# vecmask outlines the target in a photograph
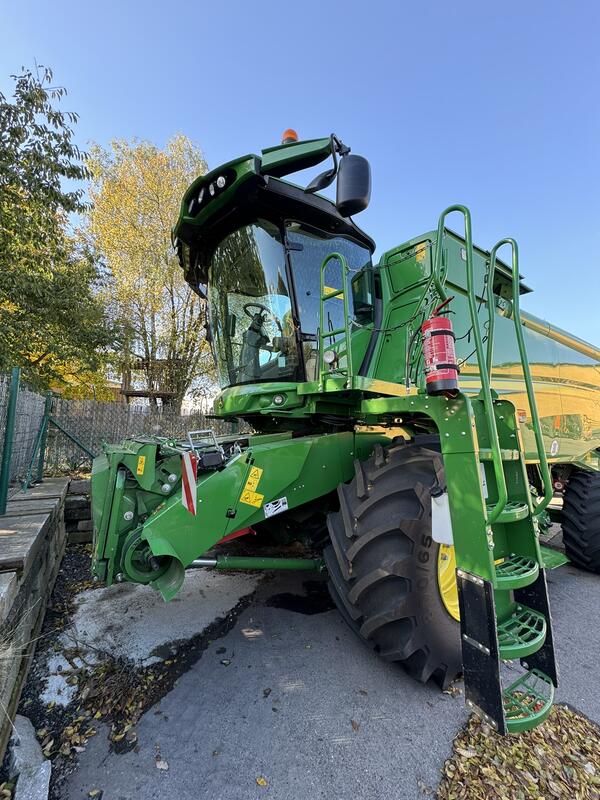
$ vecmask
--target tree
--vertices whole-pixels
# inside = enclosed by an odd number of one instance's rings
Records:
[[[11,102],[0,92],[0,330],[0,371],[21,364],[26,377],[36,385],[62,387],[78,383],[80,374],[94,374],[102,364],[102,352],[113,339],[98,293],[101,276],[89,250],[79,245],[69,231],[69,216],[84,211],[83,189],[69,187],[88,176],[83,155],[73,141],[76,113],[59,111],[55,106],[66,94],[63,88],[51,86],[51,70],[43,68],[42,79],[27,70],[13,78],[16,84]]]
[[[110,275],[108,291],[112,313],[125,333],[125,345],[120,356],[122,370],[138,369],[142,372],[150,398],[154,401],[161,385],[166,384],[175,394],[169,402],[179,408],[187,391],[200,376],[212,371],[212,361],[204,329],[205,311],[203,302],[187,285],[171,244],[171,231],[185,190],[197,176],[206,172],[206,163],[200,150],[185,136],[179,135],[169,141],[164,151],[149,142],[116,140],[106,149],[96,145],[92,148],[88,164],[91,174],[90,205],[84,231],[88,242],[100,255]]]

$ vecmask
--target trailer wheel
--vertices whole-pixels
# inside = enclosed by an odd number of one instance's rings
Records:
[[[412,676],[423,682],[432,678],[445,688],[462,670],[460,629],[451,599],[452,591],[444,569],[449,548],[442,549],[431,537],[431,489],[446,488],[442,458],[439,452],[418,442],[409,445],[403,442],[384,449],[379,444],[370,459],[362,463],[356,461],[355,476],[351,482],[338,487],[340,511],[329,515],[328,526],[331,542],[324,553],[330,579],[329,585],[332,596],[343,617],[353,630],[384,659],[401,663]]]
[[[564,496],[562,520],[563,539],[566,554],[574,564],[591,572],[600,573],[600,473],[582,470],[575,470],[571,474]]]

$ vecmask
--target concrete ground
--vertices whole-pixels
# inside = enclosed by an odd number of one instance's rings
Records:
[[[136,727],[139,748],[120,755],[112,750],[104,729],[91,739],[61,791],[67,800],[81,800],[95,789],[103,790],[103,800],[131,800],[171,797],[180,800],[246,800],[263,797],[278,800],[365,798],[422,798],[434,794],[445,758],[449,757],[453,739],[467,719],[462,693],[456,696],[413,682],[401,669],[380,661],[350,633],[318,587],[297,573],[261,580],[250,604],[238,617],[236,625],[223,637],[212,642],[199,659],[164,698],[144,715]],[[561,680],[556,700],[568,703],[600,724],[600,696],[597,690],[597,658],[600,651],[600,578],[566,565],[548,575]],[[132,616],[127,613],[133,599],[117,587],[88,593],[83,604],[89,620],[91,602],[101,603],[106,624],[123,626],[129,615],[139,657],[143,659],[136,630],[140,623],[138,599]],[[200,584],[211,577],[192,577],[193,587],[182,602],[164,606],[176,621],[183,613],[188,620],[200,619],[210,594]],[[254,586],[241,582],[229,596],[231,607]],[[169,625],[162,610],[161,626],[163,638],[168,637]],[[135,587],[153,603],[150,589]],[[222,613],[224,594],[220,595],[218,612]],[[146,642],[157,653],[155,640]]]

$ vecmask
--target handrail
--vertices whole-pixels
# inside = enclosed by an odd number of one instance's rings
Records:
[[[492,249],[490,253],[490,260],[488,265],[487,288],[486,296],[488,309],[487,370],[490,383],[492,379],[493,357],[493,349],[495,329],[495,320],[496,314],[495,312],[496,304],[494,292],[494,280],[496,256],[497,251],[501,245],[498,243]]]
[[[325,341],[344,332],[346,347],[346,369],[348,380],[352,378],[353,373],[350,337],[350,311],[349,307],[347,279],[349,271],[347,260],[342,254],[334,252],[327,255],[320,267],[320,297],[319,320],[319,385],[323,385],[325,379],[330,373],[325,370],[324,354],[326,349],[333,349],[332,345],[325,347]],[[344,327],[325,331],[325,314],[324,307],[326,301],[341,296],[343,300],[344,310]],[[325,272],[327,264],[334,259],[339,260],[342,270],[342,280],[343,288],[325,293]]]
[[[447,299],[447,295],[444,284],[445,280],[442,283],[442,260],[443,250],[442,246],[443,242],[445,225],[444,226],[445,218],[451,212],[460,210],[463,206],[450,206],[442,212],[439,218],[436,239],[436,244],[435,257],[432,275],[436,290],[442,302]]]
[[[553,488],[543,438],[526,347],[524,339],[520,313],[520,283],[518,246],[516,241],[511,238],[504,238],[495,245],[491,252],[491,275],[494,271],[497,252],[503,245],[507,244],[511,247],[512,255],[512,313],[529,404],[544,490],[543,499],[534,508],[534,514],[538,515],[546,508],[553,496]]]
[[[508,495],[502,460],[486,359],[485,359],[477,309],[474,280],[472,228],[470,211],[466,206],[459,204],[450,206],[443,211],[439,218],[435,261],[433,278],[437,290],[442,300],[448,299],[442,282],[441,269],[441,256],[445,226],[445,219],[448,214],[459,211],[464,217],[467,271],[467,296],[471,322],[481,382],[480,396],[484,404],[494,471],[497,486],[498,500],[486,517],[489,525],[496,521],[506,506]]]

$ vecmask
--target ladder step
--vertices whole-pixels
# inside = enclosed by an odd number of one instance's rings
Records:
[[[512,501],[507,503],[505,507],[496,520],[497,523],[509,523],[519,521],[529,516],[529,508],[526,502]],[[493,504],[487,506],[488,513],[491,513],[494,507]]]
[[[500,449],[501,461],[518,461],[521,455],[519,450],[509,449]],[[479,461],[492,461],[493,459],[492,450],[489,448],[479,448]]]
[[[544,643],[546,635],[546,618],[538,612],[525,606],[517,606],[515,612],[507,620],[497,625],[498,634],[499,654],[502,659],[509,660],[522,658],[539,650]]]
[[[537,579],[539,572],[539,565],[535,560],[522,556],[511,554],[500,563],[496,565],[496,585],[498,589],[509,590],[521,588],[530,585]]]
[[[520,677],[503,692],[503,701],[507,730],[511,732],[520,732],[532,729],[547,717],[552,707],[554,692],[554,687],[550,679],[541,670],[533,669]]]
[[[322,340],[336,336],[346,332],[346,328],[344,327],[328,330],[320,334]]]

